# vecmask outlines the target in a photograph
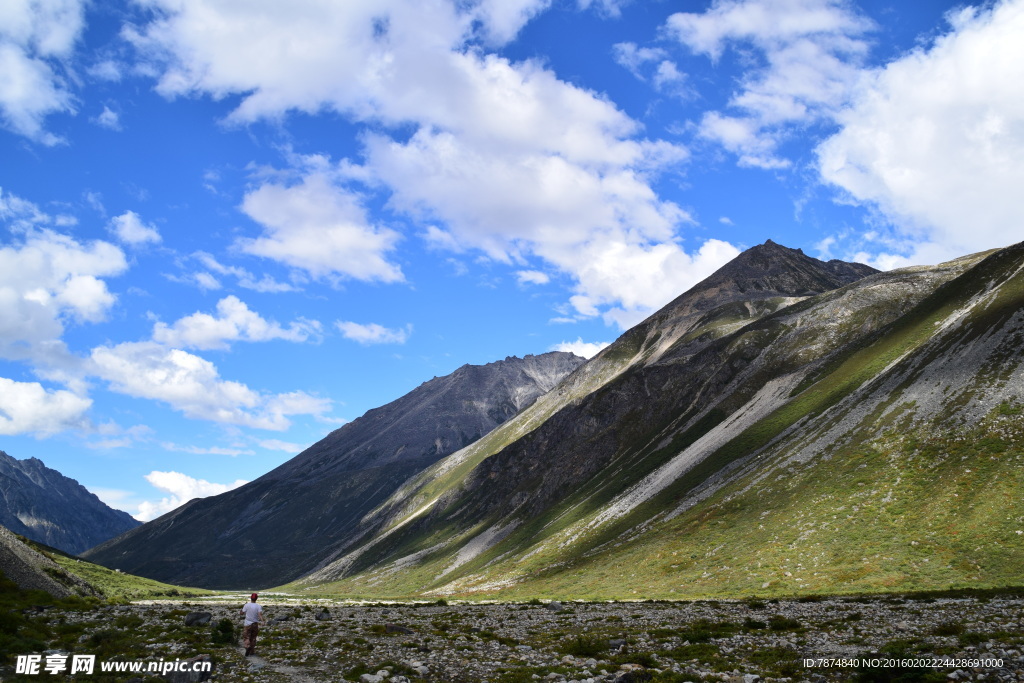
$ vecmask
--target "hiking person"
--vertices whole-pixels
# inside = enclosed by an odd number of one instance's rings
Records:
[[[246,657],[254,653],[260,623],[264,622],[263,610],[261,605],[257,604],[258,594],[253,592],[250,597],[250,602],[244,605],[239,612],[245,616],[243,635],[243,642]]]

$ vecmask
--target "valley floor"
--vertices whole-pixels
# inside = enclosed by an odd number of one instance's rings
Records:
[[[737,681],[938,681],[959,680],[1024,681],[1024,598],[1013,596],[951,598],[891,597],[776,600],[617,603],[439,604],[346,604],[324,601],[299,603],[284,596],[263,595],[268,624],[262,629],[255,657],[245,658],[237,643],[241,599],[96,606],[76,611],[53,607],[28,616],[49,636],[47,650],[97,655],[97,660],[183,660],[204,654],[213,660],[215,681],[465,681]],[[187,614],[208,611],[212,618],[207,625],[184,626]],[[1,680],[51,679],[47,674],[19,677],[8,667],[0,673]],[[98,674],[81,680],[126,680],[129,676],[106,678]],[[874,667],[863,667],[864,660],[877,660]]]

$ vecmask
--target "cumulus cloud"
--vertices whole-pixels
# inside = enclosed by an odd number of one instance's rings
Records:
[[[0,4],[0,119],[9,130],[46,145],[58,144],[62,139],[44,129],[45,117],[56,112],[74,112],[74,98],[63,75],[61,63],[70,56],[84,25],[84,2],[77,0],[11,0]]]
[[[739,88],[730,99],[729,108],[736,113],[707,112],[700,125],[701,133],[737,155],[741,165],[771,169],[788,166],[789,161],[776,155],[777,147],[795,127],[827,120],[845,104],[860,75],[860,69],[869,47],[865,38],[874,28],[873,22],[858,13],[847,0],[717,0],[703,13],[679,12],[666,21],[667,32],[695,52],[717,60],[730,47],[757,58],[741,79]]]
[[[346,321],[336,321],[336,326],[345,338],[358,342],[363,345],[382,344],[405,344],[412,330],[412,324],[408,325],[404,328],[388,328],[375,323],[363,324]]]
[[[580,336],[576,341],[568,342],[562,342],[551,347],[549,350],[554,351],[570,352],[578,356],[589,359],[608,346],[612,342],[584,342]]]
[[[89,373],[108,382],[111,389],[130,396],[160,401],[192,418],[269,430],[283,431],[291,426],[290,415],[321,415],[330,409],[331,401],[300,392],[273,394],[260,393],[241,383],[222,379],[213,363],[181,349],[169,349],[156,342],[129,342],[93,348],[89,360]]]
[[[91,405],[91,400],[66,390],[48,390],[36,382],[20,382],[0,377],[0,435],[13,435],[29,433],[45,436],[67,429],[84,427],[86,421],[85,414]]]
[[[117,299],[108,289],[103,278],[119,275],[128,268],[124,253],[115,245],[102,241],[84,243],[46,228],[33,228],[20,238],[0,248],[0,356],[15,359],[33,358],[40,360],[61,345],[60,340],[67,322],[97,322],[103,320]]]
[[[278,261],[307,272],[314,278],[332,278],[343,277],[366,281],[398,282],[404,279],[400,268],[387,258],[401,236],[389,228],[372,225],[357,196],[332,182],[326,173],[314,172],[295,185],[288,186],[275,183],[266,183],[246,195],[241,209],[264,228],[263,236],[239,240],[237,246],[244,252]]]
[[[158,230],[154,225],[145,223],[138,214],[133,211],[127,211],[111,219],[109,227],[112,233],[122,242],[133,246],[148,243],[159,243],[162,239]]]
[[[179,472],[171,471],[153,471],[144,477],[152,486],[170,495],[156,502],[144,502],[139,505],[135,518],[143,522],[151,520],[175,509],[191,500],[219,494],[235,489],[249,482],[240,479],[228,484],[220,484],[194,478]]]
[[[392,254],[400,236],[386,226],[372,225],[351,182],[389,193],[389,207],[425,223],[431,244],[458,251],[479,250],[492,259],[514,264],[534,255],[577,281],[577,294],[588,303],[587,316],[600,312],[596,307],[652,310],[668,300],[659,292],[638,303],[636,291],[612,292],[612,285],[627,279],[598,280],[602,272],[589,267],[578,254],[598,252],[600,243],[612,243],[635,264],[653,259],[690,268],[699,258],[700,244],[684,250],[677,231],[691,219],[680,207],[660,199],[652,188],[653,176],[688,159],[686,148],[665,142],[640,139],[641,126],[603,96],[563,81],[538,61],[513,62],[485,51],[490,45],[510,39],[546,2],[421,3],[410,0],[353,1],[303,0],[298,6],[275,3],[206,5],[195,0],[156,0],[163,13],[128,36],[159,74],[158,90],[168,96],[242,96],[229,120],[239,122],[278,117],[290,111],[317,112],[330,109],[372,129],[363,136],[365,164],[356,175],[348,161],[345,174],[321,167],[300,169],[300,181],[265,180],[247,195],[241,209],[264,227],[264,235],[237,243],[242,251],[276,260],[316,277],[396,282],[404,278]],[[659,62],[651,78],[664,87],[683,78],[674,65]],[[674,288],[693,280],[692,273],[666,271]],[[639,63],[650,57],[636,48],[623,58]],[[616,3],[601,3],[609,12]]]
[[[198,312],[180,319],[170,325],[160,322],[154,324],[153,339],[168,346],[199,349],[227,349],[233,341],[261,342],[277,339],[296,342],[306,341],[310,336],[319,334],[320,322],[304,319],[293,321],[287,329],[275,322],[266,320],[257,313],[248,308],[244,302],[232,295],[221,299],[217,304],[217,316]]]
[[[967,8],[950,15],[951,30],[930,44],[865,75],[850,105],[836,116],[842,128],[817,148],[821,178],[843,190],[849,198],[875,206],[900,229],[896,233],[861,236],[874,242],[872,252],[883,251],[877,263],[891,266],[938,261],[964,253],[1003,245],[1021,239],[1020,189],[1024,176],[1024,90],[1013,85],[1024,81],[1024,1],[1003,1],[986,10]]]

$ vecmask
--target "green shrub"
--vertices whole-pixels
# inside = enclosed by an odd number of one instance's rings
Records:
[[[559,652],[576,657],[599,657],[608,651],[608,641],[597,636],[588,634],[582,634],[563,644]]]
[[[229,619],[225,618],[218,621],[211,631],[211,642],[214,644],[232,644],[236,642],[235,624]]]
[[[801,628],[800,622],[794,619],[778,615],[774,615],[769,620],[769,629],[775,631],[795,630]]]
[[[933,628],[933,634],[937,636],[958,636],[964,633],[965,630],[963,624],[956,622],[945,622]]]

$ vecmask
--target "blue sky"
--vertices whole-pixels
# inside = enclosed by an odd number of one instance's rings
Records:
[[[37,457],[139,518],[151,518],[196,495],[207,495],[258,477],[347,421],[461,365],[562,348],[589,355],[739,253],[770,238],[818,257],[860,260],[884,269],[939,260],[1024,240],[1019,211],[1024,159],[1024,0],[973,6],[942,1],[738,0],[651,2],[612,0],[295,0],[151,0],[93,3],[82,0],[13,0],[0,10],[0,448],[17,458]]]

